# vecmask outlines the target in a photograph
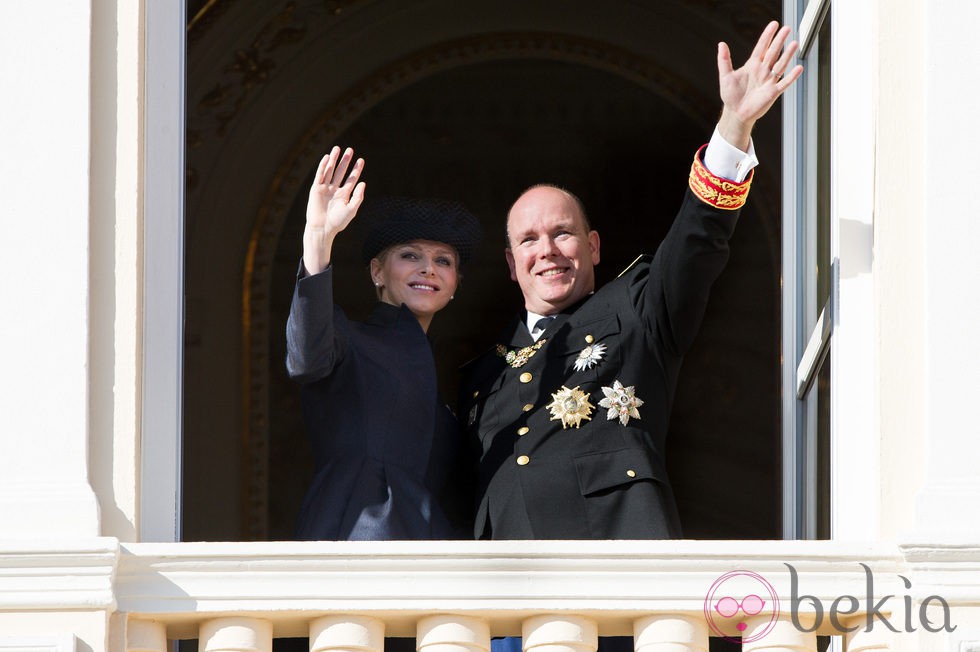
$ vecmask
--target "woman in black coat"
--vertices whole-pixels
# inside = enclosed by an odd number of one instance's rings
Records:
[[[481,233],[476,219],[461,206],[441,201],[399,200],[387,203],[383,217],[372,225],[362,252],[380,299],[365,322],[350,321],[332,301],[333,271],[330,260],[334,239],[351,222],[363,202],[365,186],[359,179],[365,162],[360,158],[351,166],[354,151],[334,148],[320,163],[310,191],[302,257],[287,327],[287,367],[291,377],[303,383],[302,398],[304,416],[316,460],[315,476],[304,500],[296,537],[303,540],[386,540],[462,538],[467,516],[450,507],[448,497],[458,503],[461,494],[449,479],[459,468],[463,440],[454,415],[439,399],[433,355],[426,333],[433,316],[452,299],[459,280],[459,265],[469,257]],[[462,510],[471,507],[464,498]]]

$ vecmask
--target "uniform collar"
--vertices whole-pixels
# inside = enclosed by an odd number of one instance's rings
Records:
[[[549,316],[554,316],[555,320],[550,323],[541,336],[543,338],[554,332],[558,329],[584,304],[594,295],[593,291],[575,303],[567,307],[558,313]],[[531,314],[535,315],[535,321],[540,317],[546,316],[533,313],[523,309],[518,319],[523,328],[517,328],[518,331],[522,330],[527,335],[528,343],[533,345],[534,341],[530,334],[531,324]]]

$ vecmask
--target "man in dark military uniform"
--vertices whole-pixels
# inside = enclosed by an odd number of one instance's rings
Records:
[[[590,228],[580,201],[568,192],[552,186],[535,186],[520,196],[509,212],[507,263],[525,298],[525,310],[491,350],[465,367],[460,411],[479,457],[478,504],[474,532],[478,539],[614,539],[675,538],[682,533],[664,459],[669,412],[682,359],[699,329],[711,285],[725,266],[738,212],[747,197],[755,160],[749,136],[754,124],[801,74],[802,67],[790,65],[798,44],[785,45],[789,30],[773,22],[765,29],[745,66],[733,70],[727,45],[719,44],[718,63],[723,112],[710,143],[695,155],[685,199],[669,232],[654,256],[642,256],[615,280],[595,291],[594,266],[600,261],[600,236]]]

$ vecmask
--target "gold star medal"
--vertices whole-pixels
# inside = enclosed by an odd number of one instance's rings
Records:
[[[561,420],[563,429],[573,425],[579,429],[582,419],[591,420],[590,415],[594,407],[589,401],[589,396],[580,390],[578,385],[572,389],[562,386],[558,392],[552,394],[553,402],[547,406],[552,415],[550,420]]]
[[[615,380],[612,387],[602,387],[601,390],[605,396],[598,404],[602,407],[607,408],[607,419],[612,420],[618,417],[621,424],[626,426],[630,418],[640,419],[638,408],[644,403],[641,399],[635,396],[635,386],[624,387],[619,380]]]
[[[603,359],[607,346],[601,343],[589,344],[580,352],[578,357],[573,364],[576,371],[582,371],[590,369]]]

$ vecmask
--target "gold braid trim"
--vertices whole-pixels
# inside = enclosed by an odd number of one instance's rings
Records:
[[[745,181],[738,183],[713,175],[703,164],[701,159],[707,144],[699,149],[694,158],[689,177],[689,187],[696,196],[707,204],[723,210],[738,210],[745,204],[754,174],[754,169]]]

